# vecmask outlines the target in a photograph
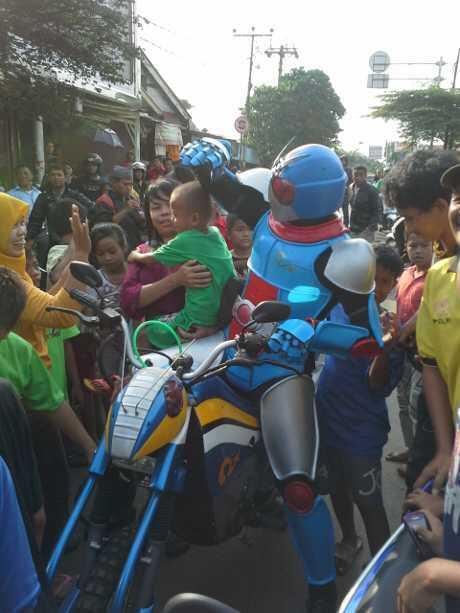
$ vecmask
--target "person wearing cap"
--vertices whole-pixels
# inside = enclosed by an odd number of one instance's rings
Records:
[[[145,221],[140,208],[140,203],[136,192],[133,192],[133,184],[132,169],[121,166],[115,166],[110,177],[110,189],[99,197],[94,208],[89,217],[91,227],[99,223],[104,223],[111,222],[119,224],[124,230],[127,236],[130,251],[135,248],[142,240]]]
[[[143,162],[137,161],[132,164],[133,180],[133,188],[137,193],[139,197],[141,206],[143,206],[146,191],[149,185],[148,181],[146,179],[146,167]]]
[[[82,166],[82,171],[72,182],[71,187],[83,194],[92,201],[95,202],[102,193],[103,179],[101,176],[101,171],[103,160],[97,153],[89,153],[85,159]]]
[[[110,182],[110,189],[96,200],[96,203],[91,220],[92,224],[104,222],[112,222],[114,215],[120,212],[127,206],[131,191],[133,188],[133,182],[132,169],[122,166],[114,166],[109,178]]]
[[[435,556],[417,567],[403,578],[398,591],[398,612],[411,611],[428,611],[439,597],[445,596],[445,613],[457,613],[460,609],[460,533],[459,529],[460,507],[460,280],[459,276],[460,224],[460,162],[443,173],[440,180],[442,189],[451,194],[447,217],[456,249],[456,254],[435,264],[429,271],[417,324],[417,345],[424,364],[424,374],[432,373],[425,381],[428,401],[440,416],[439,421],[434,423],[438,447],[450,453],[450,467],[444,497],[444,513],[442,521],[429,511],[424,510],[430,528],[418,532],[420,538],[429,544]],[[430,390],[427,385],[433,385],[433,373],[437,373],[437,387]],[[442,480],[437,479],[439,487]]]

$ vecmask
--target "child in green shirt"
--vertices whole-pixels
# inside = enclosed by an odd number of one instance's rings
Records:
[[[197,327],[208,329],[211,334],[217,323],[217,318],[223,289],[229,279],[236,276],[231,254],[219,230],[209,225],[212,214],[212,205],[209,195],[196,180],[180,186],[173,191],[170,201],[171,213],[177,236],[151,253],[144,254],[137,252],[131,252],[129,260],[148,264],[154,260],[171,267],[178,266],[192,259],[207,267],[212,274],[212,282],[207,288],[186,288],[185,306],[173,319],[171,324],[183,337],[188,338]]]

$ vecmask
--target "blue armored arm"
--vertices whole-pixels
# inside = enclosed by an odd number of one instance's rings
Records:
[[[214,181],[228,171],[230,175],[234,176],[228,170],[227,166],[231,159],[231,144],[227,141],[210,138],[204,138],[198,141],[194,141],[184,146],[180,154],[180,161],[182,165],[194,169],[198,169],[203,167],[207,168],[210,180]]]
[[[198,178],[203,188],[210,192],[227,212],[236,214],[240,218],[252,229],[256,226],[261,216],[269,210],[269,206],[265,201],[261,192],[254,188],[241,182],[235,174],[231,172],[227,166],[231,158],[231,146],[229,142],[210,138],[204,138],[188,144],[182,149],[180,156],[181,165],[192,169]]]

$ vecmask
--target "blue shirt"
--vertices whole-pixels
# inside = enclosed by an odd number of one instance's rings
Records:
[[[370,389],[368,381],[368,373],[372,360],[368,358],[350,356],[344,359],[328,356],[318,382],[316,399],[321,435],[321,441],[323,445],[340,449],[359,456],[380,457],[384,446],[387,441],[390,428],[387,406],[385,400],[400,380],[404,359],[404,353],[398,349],[389,353],[390,380],[387,386],[377,392]],[[330,320],[348,324],[348,319],[340,305],[332,310]]]
[[[1,528],[0,535],[0,612],[16,613],[35,606],[40,590],[40,586],[35,569],[20,509],[17,501],[15,489],[7,466],[0,456],[0,524]]]
[[[31,190],[29,191],[22,190],[19,186],[14,187],[16,188],[11,189],[8,193],[13,196],[23,201],[29,205],[29,215],[32,210],[34,204],[41,192],[37,187],[33,186]]]

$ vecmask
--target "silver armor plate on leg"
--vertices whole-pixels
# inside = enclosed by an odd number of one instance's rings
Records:
[[[313,481],[315,479],[319,444],[318,424],[314,400],[315,387],[311,377],[295,375],[276,383],[264,393],[261,399],[261,424],[264,443],[271,467],[277,479],[282,480],[294,475],[303,474]]]

